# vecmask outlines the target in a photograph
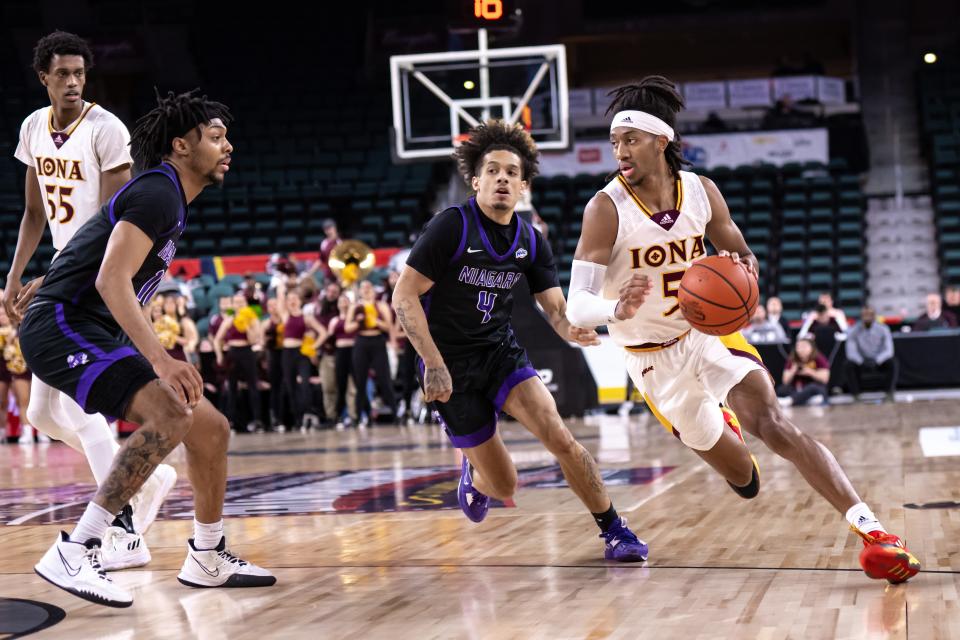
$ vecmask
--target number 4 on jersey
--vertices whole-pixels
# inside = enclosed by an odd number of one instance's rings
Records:
[[[482,325],[490,321],[496,298],[498,294],[488,291],[482,290],[478,292],[478,298],[477,309],[485,314],[481,322]]]

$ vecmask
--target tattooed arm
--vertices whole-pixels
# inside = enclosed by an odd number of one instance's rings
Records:
[[[394,291],[392,303],[397,315],[397,319],[410,342],[424,361],[424,399],[428,402],[436,401],[443,402],[448,401],[452,392],[452,380],[441,355],[429,331],[427,319],[419,299],[433,287],[434,282],[408,264],[403,270]]]

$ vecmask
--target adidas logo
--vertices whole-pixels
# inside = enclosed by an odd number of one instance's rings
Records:
[[[672,223],[673,221],[672,217],[667,213],[666,215],[665,213],[661,220],[662,223]]]
[[[868,521],[868,520],[869,519],[864,516],[860,516],[858,519],[858,525],[861,525]]]
[[[629,116],[625,116],[621,121],[621,123],[631,123],[633,122],[631,117]]]

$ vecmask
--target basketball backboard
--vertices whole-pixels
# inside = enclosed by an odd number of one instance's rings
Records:
[[[488,118],[499,118],[514,123],[519,122],[530,131],[540,149],[566,149],[569,145],[569,121],[565,47],[561,45],[553,45],[488,49],[486,31],[482,29],[478,32],[478,48],[474,50],[392,56],[390,61],[393,119],[393,148],[395,156],[402,160],[449,158],[466,131]]]

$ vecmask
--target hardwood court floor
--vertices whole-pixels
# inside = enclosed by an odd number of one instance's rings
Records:
[[[176,581],[191,523],[188,487],[181,482],[147,537],[154,558],[147,570],[115,572],[114,579],[134,590],[134,607],[118,611],[87,604],[47,585],[31,569],[59,530],[78,516],[92,486],[84,461],[64,446],[0,446],[0,595],[46,602],[64,608],[67,618],[37,638],[386,638],[391,640],[445,638],[658,638],[960,638],[960,508],[960,466],[956,457],[925,457],[918,442],[919,428],[960,423],[957,400],[906,404],[842,406],[791,410],[795,422],[835,451],[856,486],[890,530],[904,536],[925,570],[909,584],[895,587],[866,578],[858,569],[859,540],[848,532],[844,520],[802,482],[795,469],[753,442],[761,464],[762,494],[747,502],[647,416],[593,418],[571,424],[583,443],[601,461],[615,505],[651,548],[650,561],[640,566],[605,563],[594,523],[573,495],[563,486],[552,458],[515,423],[502,428],[522,475],[515,506],[493,508],[485,522],[473,525],[455,508],[456,455],[435,427],[234,437],[231,447],[228,515],[228,545],[242,556],[275,570],[279,583],[274,588],[243,590],[190,590]],[[903,508],[906,503],[937,503],[948,508]],[[175,451],[173,462],[183,471],[182,455]]]

